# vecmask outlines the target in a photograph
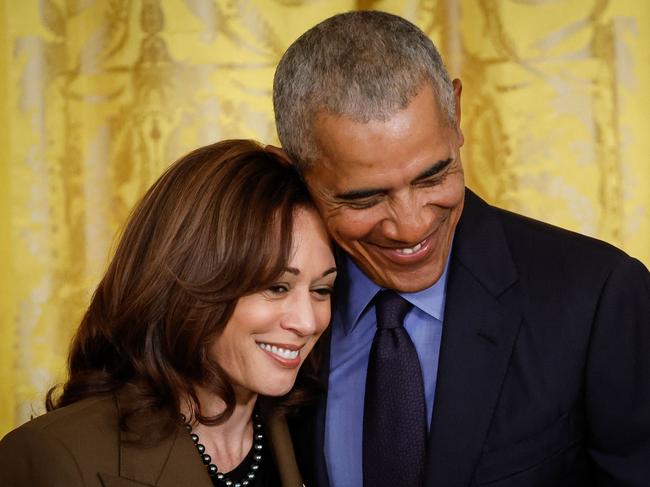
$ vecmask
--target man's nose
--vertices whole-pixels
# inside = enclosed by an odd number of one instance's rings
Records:
[[[419,200],[416,195],[411,194],[405,197],[393,200],[390,205],[390,210],[386,219],[384,220],[382,229],[385,237],[400,242],[415,244],[422,240],[428,233],[431,227],[432,221],[434,216],[432,211],[425,202]]]
[[[288,308],[282,323],[283,328],[291,330],[300,336],[306,336],[314,334],[317,326],[316,319],[316,314],[310,292],[307,290],[296,293],[295,298],[288,304]]]

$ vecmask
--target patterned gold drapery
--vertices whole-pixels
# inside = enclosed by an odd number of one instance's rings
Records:
[[[335,13],[353,9],[382,9],[401,15],[420,25],[440,47],[451,74],[464,80],[462,125],[467,139],[462,153],[469,185],[494,204],[607,240],[650,264],[650,94],[650,65],[646,48],[650,43],[650,3],[627,0],[389,0],[381,1],[279,0],[0,0],[0,114],[2,118],[0,179],[0,263],[0,435],[42,410],[42,395],[49,386],[63,378],[65,354],[72,333],[106,264],[117,232],[135,201],[171,161],[195,146],[230,137],[247,137],[276,144],[271,105],[271,85],[274,68],[285,47],[309,26]]]

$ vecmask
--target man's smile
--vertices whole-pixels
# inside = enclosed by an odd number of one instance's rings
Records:
[[[430,252],[432,238],[435,232],[433,232],[423,240],[411,246],[405,247],[407,246],[385,246],[369,243],[367,244],[370,248],[384,256],[385,258],[394,263],[399,265],[410,264],[416,264],[427,258]]]

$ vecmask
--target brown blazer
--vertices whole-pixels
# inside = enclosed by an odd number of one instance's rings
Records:
[[[118,399],[113,395],[84,400],[54,411],[32,420],[11,432],[0,441],[0,487],[140,487],[145,486],[168,487],[211,487],[212,483],[189,436],[180,425],[174,434],[150,448],[140,448],[128,443],[127,435],[118,429]],[[265,421],[272,452],[284,487],[301,487],[302,482],[296,463],[290,436],[284,418],[274,415]]]

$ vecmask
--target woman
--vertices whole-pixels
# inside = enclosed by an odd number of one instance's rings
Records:
[[[52,389],[47,398],[48,413],[13,431],[0,442],[0,486],[199,486],[240,486],[301,485],[288,433],[279,411],[309,399],[309,363],[302,369],[297,386],[292,390],[300,367],[330,320],[330,296],[336,271],[328,236],[296,172],[252,142],[234,140],[203,147],[180,159],[156,182],[133,213],[111,263],[92,300],[74,340],[69,357],[69,378],[59,394]]]

